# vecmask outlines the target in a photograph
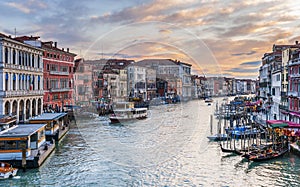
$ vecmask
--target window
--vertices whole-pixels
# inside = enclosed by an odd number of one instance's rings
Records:
[[[35,67],[35,57],[33,53],[31,56],[32,57],[31,60],[31,66],[34,67]]]
[[[16,59],[16,52],[14,48],[13,53],[13,64],[17,64]]]
[[[40,68],[40,56],[38,54],[37,67]]]
[[[276,81],[280,81],[280,74],[279,74],[277,75],[276,76]]]
[[[27,147],[27,141],[19,141],[18,144],[18,148],[21,149],[26,149]]]
[[[68,88],[68,79],[60,79],[60,88]]]
[[[22,53],[23,52],[19,51],[19,65],[22,65]]]
[[[17,142],[15,141],[6,141],[6,149],[8,150],[17,149]]]
[[[9,49],[5,48],[5,56],[4,60],[5,58],[5,63],[8,63],[8,50]]]
[[[0,141],[0,150],[5,150],[5,141]]]
[[[59,99],[58,94],[54,94],[53,96],[53,100],[58,100]]]
[[[61,66],[61,71],[64,72],[68,72],[68,66]]]

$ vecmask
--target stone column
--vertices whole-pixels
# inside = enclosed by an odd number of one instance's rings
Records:
[[[10,105],[9,114],[10,116],[12,114],[12,110],[13,102],[9,101]]]
[[[29,112],[30,110],[29,115],[29,117],[32,117],[32,104],[33,102],[31,97],[30,101]]]
[[[20,103],[20,99],[18,99],[17,102],[17,125],[19,122],[19,115]]]

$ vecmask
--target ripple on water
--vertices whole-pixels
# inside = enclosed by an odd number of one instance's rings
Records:
[[[19,179],[9,179],[4,182],[0,180],[0,186],[46,186],[175,186],[297,186],[299,181],[300,159],[290,154],[281,159],[260,163],[249,162],[238,156],[221,152],[217,142],[208,142],[206,136],[210,134],[210,115],[213,111],[213,106],[208,106],[202,101],[192,101],[181,105],[166,105],[153,108],[149,119],[130,124],[119,125],[106,125],[99,120],[77,120],[77,127],[71,129],[67,136],[58,146],[54,154],[45,163],[41,168],[18,173]],[[217,121],[214,117],[214,132],[216,132]]]

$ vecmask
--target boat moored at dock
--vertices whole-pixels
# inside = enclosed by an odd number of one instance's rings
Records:
[[[47,124],[45,133],[46,135],[46,139],[47,141],[51,141],[53,139],[56,141],[58,141],[66,134],[69,129],[69,121],[67,118],[67,113],[44,113],[42,114],[29,119],[29,123],[32,124],[43,124],[43,123]]]
[[[18,169],[19,168],[13,168],[11,164],[4,162],[0,162],[0,179],[5,179],[10,178],[16,176]]]
[[[11,164],[16,167],[36,168],[42,165],[45,160],[55,148],[54,144],[46,141],[45,132],[45,128],[46,124],[20,124],[22,125],[17,125],[6,130],[0,132],[0,148],[1,146],[0,155],[0,160]]]

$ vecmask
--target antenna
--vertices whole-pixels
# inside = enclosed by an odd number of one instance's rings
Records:
[[[15,27],[14,29],[14,33],[16,38],[16,32],[17,32]]]

